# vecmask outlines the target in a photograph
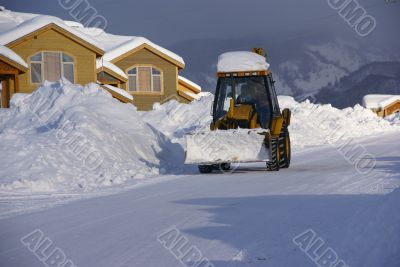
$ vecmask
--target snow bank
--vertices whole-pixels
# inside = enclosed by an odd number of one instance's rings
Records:
[[[26,62],[18,55],[10,49],[2,45],[0,45],[0,55],[1,55],[19,64],[20,65],[25,67],[28,68],[28,66]]]
[[[228,52],[220,55],[218,59],[217,70],[219,72],[228,72],[249,71],[259,71],[268,70],[270,65],[266,62],[266,58],[258,54],[252,52],[242,51],[237,51],[233,52]]]
[[[290,129],[291,139],[294,146],[301,147],[309,145],[334,144],[340,141],[365,137],[393,131],[400,131],[400,126],[393,122],[378,117],[374,112],[359,105],[341,110],[333,107],[330,104],[324,105],[310,103],[308,100],[301,103],[296,102],[292,97],[284,96],[279,96],[279,103],[281,108],[288,108],[292,110],[292,117]]]
[[[112,98],[110,94],[94,83],[83,87],[63,81],[59,83],[46,83],[31,95],[19,94],[14,95],[11,102],[13,108],[0,110],[0,188],[4,192],[64,192],[89,191],[99,188],[131,182],[168,172],[180,173],[184,170],[183,162],[185,143],[185,133],[207,131],[211,120],[210,114],[213,95],[207,94],[189,104],[182,104],[173,100],[161,105],[156,103],[153,110],[148,112],[139,112],[130,104],[123,104]],[[293,148],[313,145],[334,144],[342,140],[395,131],[400,131],[399,114],[393,116],[390,121],[377,117],[373,112],[360,106],[340,110],[328,105],[318,105],[307,102],[298,103],[293,98],[280,96],[281,108],[288,107],[293,111],[292,123],[290,129]]]
[[[382,119],[370,110],[362,107],[358,105],[353,108],[349,108],[341,110],[328,105],[313,104],[308,101],[300,103],[296,102],[293,97],[287,96],[279,96],[279,102],[282,109],[286,107],[292,109],[292,117],[290,130],[292,145],[295,148],[325,144],[335,144],[344,140],[355,139],[384,133],[394,131],[400,131],[399,115],[393,116],[389,119]],[[185,149],[185,142],[184,137],[185,133],[191,132],[208,131],[210,123],[212,119],[210,114],[213,98],[212,94],[201,98],[197,101],[193,101],[190,105],[181,104],[175,101],[170,101],[163,105],[156,104],[153,111],[142,113],[142,118],[169,137],[173,142],[178,143]]]
[[[29,95],[19,94],[12,98],[12,108],[0,110],[0,156],[2,160],[0,164],[0,190],[4,192],[64,192],[89,191],[96,188],[125,183],[129,181],[158,175],[168,169],[171,163],[163,160],[177,152],[173,149],[181,147],[172,144],[159,132],[144,122],[132,104],[123,104],[111,97],[109,93],[95,84],[90,84],[84,87],[71,84],[65,80],[59,83],[46,83],[33,93]]]
[[[251,131],[247,129],[237,129],[233,130],[208,131],[186,135],[186,140],[187,146],[185,164],[202,164],[234,162],[256,162],[270,160],[269,152],[263,144],[265,136],[261,134],[266,131],[262,129]]]
[[[181,144],[185,148],[185,142],[184,137],[185,133],[209,129],[209,126],[212,119],[211,112],[211,107],[214,96],[210,93],[208,94],[203,94],[200,99],[192,101],[190,104],[183,104],[176,101],[172,100],[162,105],[158,103],[154,104],[152,111],[146,112],[142,112],[142,118],[148,123],[160,131],[165,135],[170,138],[172,142]]]
[[[279,96],[279,102],[282,109],[287,107],[292,110],[292,119],[290,128],[292,141],[295,148],[310,145],[333,144],[341,141],[356,138],[360,138],[395,131],[400,131],[400,114],[394,114],[384,119],[377,116],[374,112],[359,105],[341,110],[328,105],[313,104],[308,101],[300,103],[295,101],[293,97],[287,96]],[[185,144],[184,137],[185,133],[207,130],[212,119],[211,112],[214,95],[210,94],[204,94],[200,99],[196,100],[189,104],[182,104],[176,101],[170,101],[162,105],[155,104],[152,111],[148,112],[142,112],[142,118],[151,125],[168,137],[174,142],[183,145]]]

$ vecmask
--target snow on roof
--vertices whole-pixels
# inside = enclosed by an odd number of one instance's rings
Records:
[[[28,68],[28,65],[20,56],[10,49],[2,45],[0,45],[0,55],[1,55],[7,58],[12,61],[13,61],[26,68]]]
[[[229,72],[250,71],[261,71],[268,70],[270,65],[266,62],[266,58],[260,55],[253,52],[243,51],[237,51],[233,52],[228,52],[220,55],[218,59],[217,72]]]
[[[114,64],[108,61],[101,58],[100,58],[96,60],[96,69],[99,69],[103,67],[107,68],[119,75],[127,79],[128,79],[127,75],[118,67]]]
[[[162,53],[183,65],[185,64],[183,58],[172,52],[160,46],[155,44],[147,39],[143,37],[130,37],[130,39],[126,41],[121,43],[113,48],[107,51],[104,56],[104,59],[111,61],[116,58],[140,46],[144,44],[146,44]]]
[[[18,39],[41,28],[46,26],[50,24],[54,24],[92,45],[102,50],[104,50],[103,46],[96,40],[89,36],[79,31],[74,28],[69,26],[62,20],[56,17],[44,15],[39,15],[34,17],[19,24],[15,27],[8,30],[0,34],[0,44],[5,45]]]
[[[72,21],[64,20],[64,23],[69,26],[71,27],[78,28],[84,28],[84,25],[78,22],[74,21]]]
[[[111,61],[120,56],[144,44],[146,44],[183,65],[185,64],[183,58],[176,54],[158,45],[143,37],[137,36],[127,36],[110,34],[105,32],[101,29],[95,28],[90,28],[78,27],[75,29],[95,39],[104,45],[106,54],[102,57],[108,61]]]
[[[133,100],[133,96],[128,92],[120,88],[105,84],[106,85],[102,85],[105,87],[110,90],[127,98],[131,100]]]
[[[201,86],[182,76],[178,76],[178,79],[184,82],[185,83],[186,83],[200,91],[202,90],[201,87]]]
[[[366,108],[383,108],[392,103],[398,100],[400,101],[400,95],[385,95],[375,94],[371,94],[363,97],[363,106]]]
[[[183,66],[185,65],[183,58],[176,54],[158,45],[143,37],[114,35],[105,32],[101,29],[97,28],[86,28],[80,23],[72,21],[64,21],[56,17],[34,14],[14,12],[9,10],[0,11],[0,44],[6,44],[47,25],[53,23],[98,48],[106,52],[103,59],[110,61],[144,44],[146,44],[154,49],[176,61]]]

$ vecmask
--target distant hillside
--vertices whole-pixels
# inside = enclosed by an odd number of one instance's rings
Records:
[[[365,65],[358,70],[342,78],[335,84],[322,88],[320,92],[315,95],[318,102],[323,103],[331,103],[333,106],[341,108],[352,106],[358,103],[361,105],[362,97],[367,94],[400,94],[400,62],[377,62]]]
[[[187,68],[183,71],[184,75],[203,86],[204,90],[211,91],[215,90],[216,79],[215,74],[218,55],[226,51],[239,50],[248,50],[254,47],[264,47],[268,53],[268,60],[277,82],[276,87],[279,94],[298,96],[306,94],[317,94],[320,101],[327,102],[333,102],[335,106],[346,106],[350,103],[356,103],[360,100],[359,96],[369,92],[377,91],[388,93],[393,92],[394,88],[399,88],[397,81],[393,76],[397,72],[394,68],[393,75],[386,77],[383,73],[388,73],[390,68],[398,63],[389,63],[395,61],[400,62],[400,56],[389,52],[383,48],[379,48],[364,44],[362,40],[350,42],[339,39],[333,41],[322,33],[305,33],[286,38],[282,36],[262,36],[225,40],[206,39],[184,41],[168,48],[183,56],[187,64]],[[336,94],[330,95],[331,87],[341,81],[341,88],[354,87],[354,82],[345,78],[359,71],[368,77],[367,73],[378,75],[376,79],[364,77],[365,83],[358,85],[359,94],[349,95],[338,101]],[[369,68],[379,69],[378,65],[386,71],[373,70],[368,71],[368,67],[363,67],[367,65],[372,64]],[[324,89],[324,94],[319,92]]]

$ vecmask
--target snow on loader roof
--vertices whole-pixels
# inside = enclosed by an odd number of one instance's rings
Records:
[[[268,70],[270,66],[267,62],[265,57],[260,55],[253,52],[243,51],[236,51],[232,52],[229,52],[221,54],[218,59],[217,72],[229,72],[250,71],[264,71]]]

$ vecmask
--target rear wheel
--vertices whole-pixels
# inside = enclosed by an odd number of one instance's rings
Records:
[[[231,168],[231,164],[229,163],[223,163],[219,165],[219,169],[222,171],[229,171]]]
[[[279,147],[279,137],[271,137],[270,144],[271,157],[269,161],[267,163],[267,170],[270,171],[279,171],[280,165],[279,156],[280,158]]]
[[[213,169],[213,166],[211,165],[199,165],[198,168],[200,173],[211,173]]]
[[[283,128],[285,129],[281,132],[279,139],[279,152],[280,158],[279,162],[280,168],[289,168],[291,159],[291,149],[289,132],[287,128]]]

